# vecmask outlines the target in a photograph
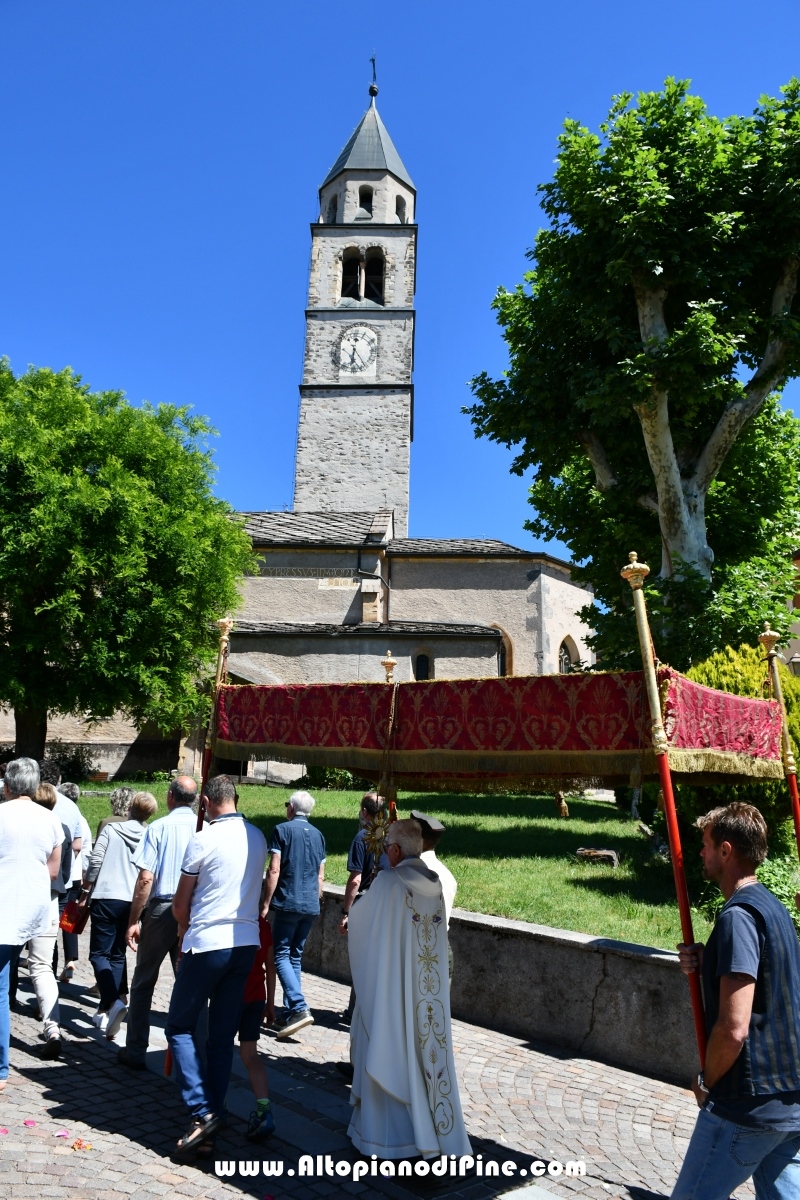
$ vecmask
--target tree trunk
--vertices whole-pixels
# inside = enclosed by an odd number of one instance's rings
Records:
[[[47,709],[34,706],[28,707],[15,707],[14,711],[15,721],[16,741],[15,752],[18,757],[29,757],[39,762],[44,756],[48,723],[48,714]]]

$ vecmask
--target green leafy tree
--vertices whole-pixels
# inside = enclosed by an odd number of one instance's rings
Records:
[[[472,383],[477,402],[468,410],[478,434],[519,449],[513,470],[534,469],[531,499],[538,513],[527,525],[538,535],[564,540],[580,563],[577,578],[593,587],[602,607],[584,610],[596,632],[594,645],[607,663],[623,664],[637,653],[630,595],[617,574],[631,548],[660,570],[650,589],[661,656],[682,667],[718,646],[754,639],[764,615],[786,628],[794,577],[788,555],[800,528],[799,422],[779,407],[780,388],[800,371],[800,324],[793,310],[800,260],[800,80],[791,80],[778,99],[764,97],[751,117],[714,118],[685,82],[667,81],[662,92],[617,97],[599,136],[571,120],[563,128],[554,179],[540,188],[547,223],[529,254],[536,266],[514,292],[500,291],[494,302],[510,353],[510,368],[500,380],[481,373]]]
[[[170,405],[131,407],[120,392],[91,392],[71,370],[32,369],[16,379],[6,360],[0,360],[0,700],[14,708],[17,753],[40,758],[45,746],[48,713],[88,713],[100,719],[122,710],[140,724],[149,720],[165,730],[177,728],[198,710],[198,681],[213,658],[217,637],[213,622],[238,604],[237,582],[252,560],[249,540],[231,516],[230,506],[211,495],[213,468],[206,441],[212,432],[207,420]]]

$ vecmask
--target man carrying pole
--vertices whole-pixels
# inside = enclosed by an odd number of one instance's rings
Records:
[[[800,1200],[800,945],[787,909],[756,879],[755,871],[767,854],[766,822],[756,808],[738,802],[712,811],[696,822],[703,831],[703,874],[718,883],[726,902],[706,947],[694,941],[669,760],[669,748],[663,724],[658,693],[655,657],[647,618],[643,586],[650,569],[632,553],[621,574],[631,585],[651,721],[652,738],[662,790],[670,851],[685,942],[678,947],[681,967],[689,981],[701,1069],[692,1086],[701,1110],[671,1200],[727,1200],[737,1186],[752,1176],[758,1200]],[[774,648],[765,635],[760,639],[770,653]],[[784,720],[784,751],[788,744]]]
[[[718,884],[726,902],[707,944],[679,945],[681,969],[687,974],[701,971],[708,1043],[705,1066],[692,1085],[700,1111],[671,1200],[726,1200],[741,1183],[753,1176],[757,1200],[785,1200],[800,1196],[800,945],[787,908],[756,879],[755,871],[767,854],[767,830],[762,814],[752,806],[737,802],[713,810],[696,822],[703,831],[703,875]]]

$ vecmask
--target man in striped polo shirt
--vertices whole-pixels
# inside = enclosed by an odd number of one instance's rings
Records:
[[[127,945],[138,954],[131,987],[128,1013],[126,1046],[119,1050],[117,1062],[133,1070],[143,1070],[149,1041],[152,998],[162,963],[168,953],[175,972],[179,945],[178,924],[172,912],[172,901],[180,880],[182,863],[186,848],[196,829],[196,817],[192,809],[197,796],[197,782],[189,776],[178,776],[170,785],[167,795],[168,814],[147,827],[133,860],[139,871],[131,906],[126,937]]]
[[[752,806],[738,802],[714,809],[696,822],[703,833],[703,875],[718,884],[726,901],[707,945],[678,946],[683,973],[701,970],[708,1043],[705,1067],[692,1084],[700,1112],[671,1200],[726,1200],[740,1184],[752,1176],[758,1200],[785,1200],[800,1196],[800,945],[787,908],[757,880],[755,872],[767,855],[767,829],[761,813]]]

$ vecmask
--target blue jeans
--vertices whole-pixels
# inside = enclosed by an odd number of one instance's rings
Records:
[[[275,969],[283,990],[284,1004],[287,1015],[305,1010],[307,1005],[301,989],[301,963],[304,946],[311,927],[316,919],[316,915],[281,910],[274,910],[272,929]]]
[[[800,1132],[783,1132],[743,1127],[701,1108],[671,1200],[726,1200],[740,1184],[752,1176],[757,1200],[798,1200],[800,1196]]]
[[[194,1117],[222,1111],[231,1073],[233,1049],[246,982],[255,958],[257,947],[252,945],[199,953],[190,950],[180,961],[169,1007],[166,1034],[178,1070],[182,1098]],[[208,1000],[209,1004],[205,1070],[201,1064],[193,1035],[201,1010]]]
[[[21,950],[21,946],[0,945],[0,1080],[8,1079],[9,1065],[10,1026],[9,985],[12,964],[15,964]]]
[[[119,996],[126,958],[126,944],[125,940],[131,901],[111,899],[98,899],[90,902],[91,927],[89,959],[95,974],[100,996],[100,1010],[108,1011]]]

